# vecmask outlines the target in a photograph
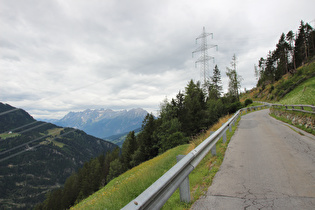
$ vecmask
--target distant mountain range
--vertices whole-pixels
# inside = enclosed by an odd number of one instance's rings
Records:
[[[35,204],[44,200],[46,194],[53,189],[60,187],[71,174],[83,166],[84,162],[88,161],[92,158],[117,148],[117,145],[90,135],[78,129],[60,127],[53,124],[35,120],[25,111],[0,102],[0,209],[29,209],[33,208]]]
[[[71,112],[66,115],[60,120],[53,122],[57,125],[65,127],[71,127],[80,129],[84,131],[88,134],[95,136],[99,138],[107,139],[107,137],[120,134],[123,134],[130,131],[135,130],[140,128],[145,117],[148,113],[147,111],[141,108],[135,109],[118,111],[114,111],[110,109],[97,109],[93,110],[89,109],[79,112]]]

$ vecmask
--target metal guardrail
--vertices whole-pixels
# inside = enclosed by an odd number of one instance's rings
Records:
[[[183,201],[189,202],[190,200],[189,181],[183,182],[193,170],[207,154],[211,150],[212,154],[216,154],[215,146],[221,137],[223,137],[223,142],[227,141],[226,140],[226,132],[228,128],[232,132],[232,125],[234,125],[237,119],[240,115],[242,111],[244,111],[267,107],[269,107],[269,103],[268,105],[264,105],[246,108],[238,110],[233,116],[216,131],[213,133],[205,140],[193,150],[185,156],[175,165],[143,192],[124,207],[123,206],[123,210],[144,209],[160,209],[174,192],[175,192],[177,188],[186,188],[186,195]],[[188,191],[186,186],[180,186],[188,182]],[[180,192],[181,196],[183,192]]]
[[[311,105],[291,105],[275,104],[271,104],[271,106],[277,108],[281,107],[285,107],[286,110],[293,111],[297,111],[302,112],[315,114],[315,106]],[[304,109],[307,107],[312,109],[312,111],[308,111]],[[299,107],[299,109],[296,109],[296,107]]]

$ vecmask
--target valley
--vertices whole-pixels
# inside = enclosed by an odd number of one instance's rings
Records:
[[[72,128],[65,128],[48,123],[37,121],[31,117],[28,113],[21,109],[17,109],[7,104],[0,103],[0,113],[5,113],[0,116],[0,194],[0,209],[27,209],[32,208],[38,203],[43,201],[47,193],[54,189],[61,187],[69,176],[83,166],[84,163],[97,156],[114,150],[118,146],[107,141],[91,136],[80,130]]]

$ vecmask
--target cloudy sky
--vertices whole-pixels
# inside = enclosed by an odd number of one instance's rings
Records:
[[[165,98],[171,99],[181,90],[185,88],[190,79],[200,80],[200,70],[194,66],[198,55],[192,58],[192,53],[197,47],[195,40],[202,32],[204,26],[207,32],[213,33],[213,39],[208,38],[208,43],[218,45],[218,52],[214,49],[209,50],[209,55],[213,56],[221,72],[224,89],[227,89],[226,67],[230,65],[233,54],[237,56],[237,71],[243,77],[242,88],[250,89],[255,86],[254,67],[260,57],[265,57],[269,50],[273,50],[282,32],[286,33],[290,30],[297,31],[301,19],[309,23],[315,19],[315,0],[260,1],[250,0],[231,1],[225,0],[0,0],[0,101],[24,109],[36,118],[50,118],[59,119],[70,111],[78,111],[86,109],[109,108],[116,110],[141,107],[156,114],[160,104]],[[215,65],[210,61],[211,71]]]

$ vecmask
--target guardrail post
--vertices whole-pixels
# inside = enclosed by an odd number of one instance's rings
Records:
[[[232,132],[232,125],[230,123],[229,128],[229,132]]]
[[[211,153],[214,157],[216,154],[216,145],[214,145],[211,149]],[[215,131],[210,131],[210,137],[214,132]]]
[[[190,176],[187,176],[180,185],[179,187],[180,195],[180,200],[183,202],[189,203],[191,201],[190,194],[189,177]],[[185,158],[185,155],[184,155],[178,155],[176,158],[178,163],[184,156]]]
[[[226,134],[226,130],[223,134],[222,139],[223,137],[223,143],[226,143],[227,139]],[[222,123],[222,127],[223,125],[225,123]]]

